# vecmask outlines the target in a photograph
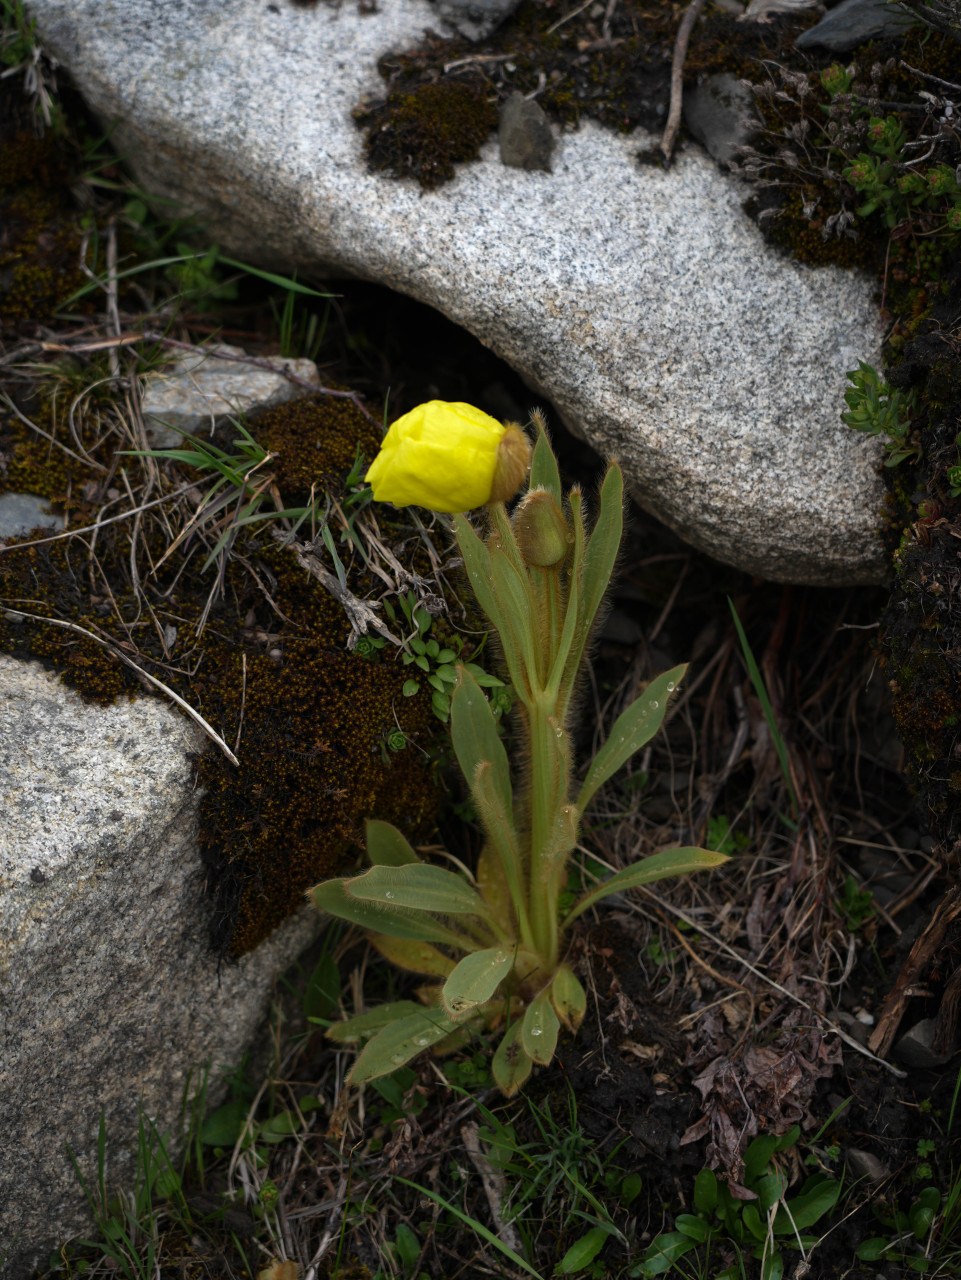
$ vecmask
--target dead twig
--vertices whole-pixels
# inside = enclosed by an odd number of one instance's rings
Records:
[[[676,38],[672,63],[670,103],[668,118],[660,146],[664,159],[665,166],[670,165],[677,134],[680,126],[683,100],[683,72],[689,42],[695,23],[703,8],[705,0],[692,0],[684,15]]]

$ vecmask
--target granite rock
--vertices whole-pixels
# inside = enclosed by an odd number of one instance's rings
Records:
[[[752,91],[730,72],[707,77],[703,83],[685,91],[683,101],[683,119],[689,131],[708,151],[718,163],[726,165],[734,158],[735,148],[747,145],[760,128],[754,111]]]
[[[835,53],[846,53],[865,41],[901,34],[912,22],[911,17],[902,10],[884,0],[843,0],[840,4],[828,11],[821,21],[801,34],[795,41],[795,48],[802,49],[821,47]]]
[[[96,1132],[103,1112],[108,1139],[107,1160],[111,1187],[132,1186],[139,1103],[179,1147],[179,1108],[188,1074],[198,1084],[205,1064],[212,1063],[210,1101],[213,1106],[224,1093],[222,1068],[235,1066],[258,1039],[276,979],[314,937],[318,925],[311,911],[296,917],[238,964],[219,963],[209,944],[209,899],[203,898],[203,872],[197,839],[196,800],[188,752],[200,749],[197,730],[180,714],[153,697],[92,708],[40,666],[0,655],[0,1152],[0,1257],[7,1253],[4,1277],[26,1280],[59,1242],[93,1226],[65,1147],[68,1141],[86,1175],[96,1172]]]
[[[209,353],[191,352],[177,359],[169,369],[148,374],[144,381],[141,409],[150,444],[157,448],[177,447],[185,434],[193,434],[209,429],[231,416],[255,417],[268,409],[304,394],[310,389],[302,383],[320,387],[318,371],[313,361],[305,359],[274,359],[274,369],[219,358],[216,353],[242,358],[246,355],[242,349],[225,344],[214,344]],[[285,375],[285,370],[300,380],[297,384]]]
[[[518,8],[520,0],[430,0],[431,8],[440,20],[442,27],[473,40],[484,39]]]
[[[770,579],[820,584],[875,582],[885,573],[878,527],[881,445],[842,426],[845,371],[880,358],[881,329],[871,279],[840,268],[810,269],[769,247],[741,209],[745,190],[697,148],[682,149],[669,172],[638,164],[636,156],[655,141],[639,131],[626,137],[589,122],[568,137],[550,175],[503,166],[493,137],[452,182],[432,192],[367,171],[352,108],[383,91],[377,58],[415,44],[436,18],[427,0],[388,0],[366,17],[351,7],[266,6],[258,0],[179,0],[174,21],[168,0],[25,0],[38,39],[64,64],[145,187],[201,217],[211,238],[244,259],[312,278],[335,274],[372,279],[435,307],[493,349],[601,453],[619,455],[637,501],[694,545],[722,560]]]

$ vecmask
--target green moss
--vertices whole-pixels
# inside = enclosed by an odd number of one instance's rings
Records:
[[[126,638],[121,619],[131,620],[137,662],[188,700],[233,747],[239,735],[238,768],[211,746],[195,761],[201,798],[201,844],[215,901],[214,940],[232,956],[249,951],[303,903],[306,888],[352,863],[362,844],[365,818],[374,816],[396,823],[414,840],[431,836],[440,795],[428,751],[440,730],[426,692],[407,699],[401,693],[408,671],[385,649],[376,662],[346,651],[349,625],[339,604],[264,530],[246,532],[237,545],[245,563],[233,559],[199,645],[192,635],[214,580],[198,570],[203,557],[171,557],[156,578],[144,577],[159,624],[177,628],[172,651],[165,654],[157,626],[145,619],[130,578],[128,529],[120,523],[100,530],[96,551],[110,590],[81,542],[67,539],[38,546],[10,546],[0,557],[0,651],[48,662],[88,701],[102,704],[143,691],[137,676],[99,643],[58,627],[16,618],[17,604],[31,613],[68,620],[104,637]],[[275,477],[286,506],[303,501],[311,481],[322,478],[336,498],[358,450],[371,455],[378,432],[350,402],[313,396],[275,409],[261,420],[256,436],[277,452]],[[145,521],[141,568],[160,559],[167,543],[163,526]],[[399,727],[408,745],[398,752],[382,749],[387,737]],[[360,595],[372,584],[361,577],[351,583]],[[75,486],[88,477],[79,471],[66,479]]]

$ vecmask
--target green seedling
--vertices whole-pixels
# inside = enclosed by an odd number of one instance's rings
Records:
[[[733,1195],[727,1184],[717,1178],[713,1170],[703,1169],[695,1179],[693,1205],[695,1212],[677,1215],[673,1230],[657,1236],[647,1251],[641,1268],[630,1274],[643,1278],[669,1274],[682,1259],[700,1248],[709,1251],[714,1243],[724,1241],[760,1261],[760,1280],[782,1280],[785,1265],[782,1250],[800,1250],[806,1259],[820,1238],[806,1233],[837,1203],[842,1183],[820,1171],[809,1176],[795,1196],[787,1199],[788,1178],[774,1157],[793,1148],[801,1131],[796,1125],[781,1137],[765,1135],[754,1139],[745,1152],[742,1185],[750,1198]],[[740,1269],[736,1266],[712,1273],[713,1280],[740,1280]]]
[[[856,933],[877,914],[872,893],[861,888],[854,876],[848,876],[845,880],[841,897],[837,901],[838,909],[844,917],[847,928],[852,933]]]
[[[847,377],[853,386],[844,394],[849,411],[842,414],[842,421],[853,429],[871,436],[883,436],[886,454],[885,467],[894,467],[907,460],[919,456],[920,446],[910,435],[914,397],[892,389],[871,365],[860,360],[858,370],[847,372]]]
[[[744,833],[731,830],[730,821],[726,815],[710,816],[707,822],[706,839],[706,846],[730,857],[748,848],[750,844],[750,838]]]

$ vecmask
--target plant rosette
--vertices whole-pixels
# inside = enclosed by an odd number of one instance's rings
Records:
[[[500,639],[506,673],[517,699],[520,767],[512,770],[493,709],[470,666],[458,663],[450,703],[452,745],[486,837],[473,875],[454,857],[455,870],[423,862],[399,830],[381,821],[367,823],[368,871],[317,885],[310,893],[318,909],[366,929],[374,947],[397,966],[434,980],[417,991],[422,1002],[395,1001],[331,1026],[326,1034],[338,1043],[364,1045],[348,1077],[356,1084],[389,1074],[428,1049],[443,1054],[484,1030],[503,1032],[492,1062],[493,1079],[507,1096],[523,1086],[535,1064],[550,1064],[562,1025],[574,1032],[584,1018],[587,994],[566,959],[567,937],[573,923],[608,895],[726,862],[725,854],[698,848],[667,849],[651,855],[587,890],[562,914],[561,903],[582,817],[597,792],[659,729],[687,668],[681,665],[656,678],[620,716],[578,785],[574,783],[571,744],[572,703],[587,646],[614,569],[623,523],[623,479],[617,463],[611,464],[601,487],[598,516],[589,534],[578,487],[563,496],[558,468],[540,416],[535,414],[536,448],[517,425],[503,426],[472,407],[434,401],[394,423],[368,475],[376,499],[453,511],[459,494],[474,505],[487,504],[488,532],[482,538],[464,513],[454,517],[455,537],[475,596]],[[527,490],[509,515],[506,506],[528,475]],[[467,481],[458,474],[458,465],[471,471]]]

